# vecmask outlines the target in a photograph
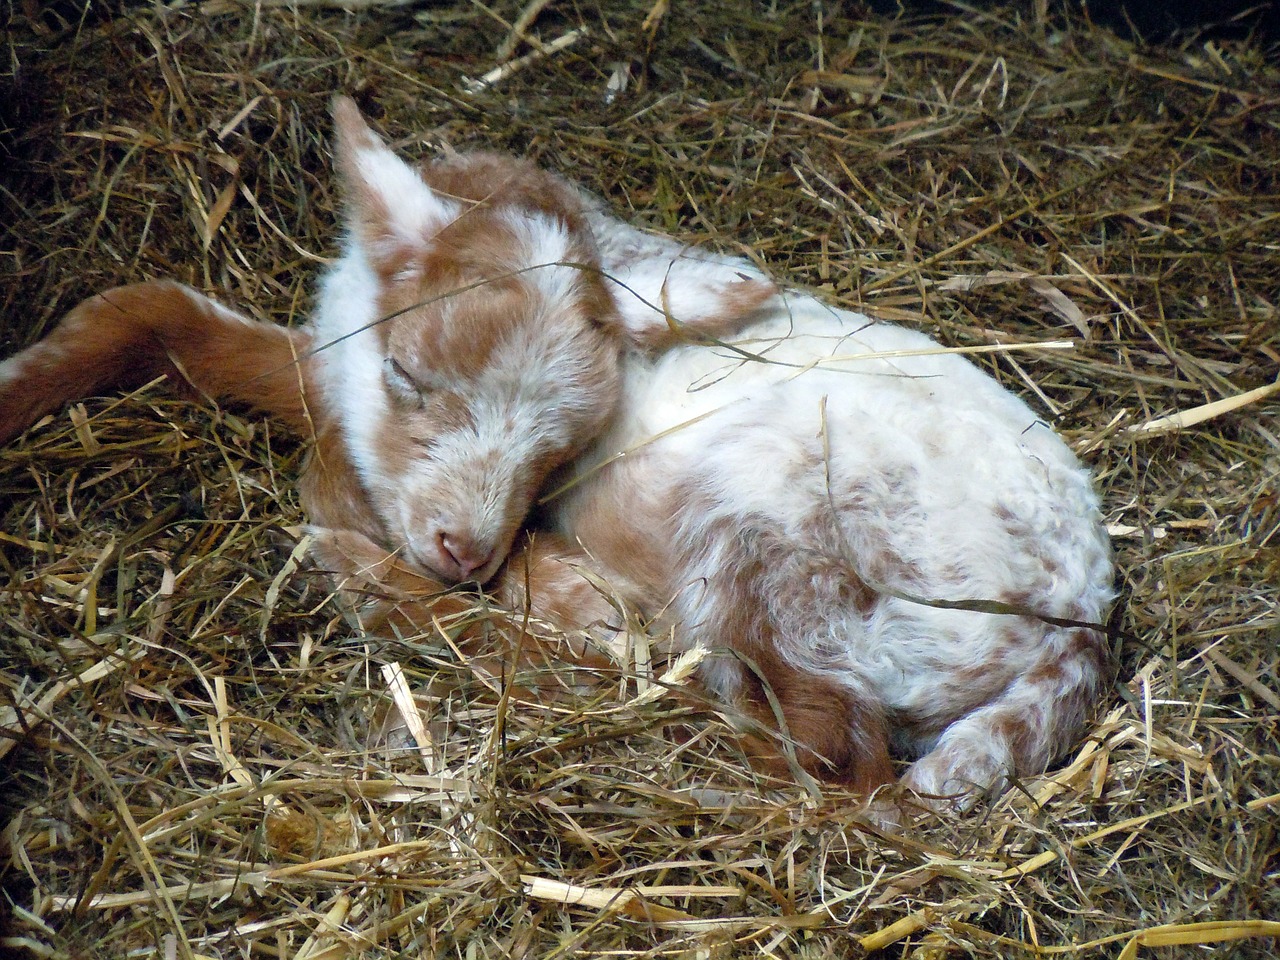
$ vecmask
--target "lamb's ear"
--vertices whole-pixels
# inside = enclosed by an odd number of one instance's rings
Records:
[[[695,259],[677,259],[656,270],[652,259],[637,269],[622,269],[610,275],[609,282],[628,340],[647,351],[660,351],[680,343],[722,339],[735,333],[761,313],[779,302],[779,289],[768,279],[739,272],[721,263],[705,263]]]
[[[414,168],[397,156],[369,126],[352,99],[340,96],[334,99],[335,158],[346,196],[348,230],[361,244],[376,269],[394,270],[396,266],[427,251],[432,237],[458,216],[459,208],[455,202],[437,194],[426,185]]]

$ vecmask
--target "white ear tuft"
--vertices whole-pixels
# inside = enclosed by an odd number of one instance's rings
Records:
[[[682,343],[726,338],[783,304],[779,288],[758,269],[741,258],[688,248],[669,237],[642,231],[616,218],[599,199],[584,193],[579,195],[600,255],[604,275],[622,322],[622,333],[636,348],[655,353]]]
[[[779,305],[779,290],[770,280],[736,270],[713,257],[705,259],[678,256],[672,259],[654,258],[606,270],[627,336],[636,345],[648,351],[659,351],[683,342],[722,338],[736,332],[762,311]]]
[[[415,169],[399,157],[372,131],[354,102],[348,97],[336,97],[333,106],[335,129],[335,158],[347,192],[348,224],[354,238],[360,242],[376,267],[392,263],[403,263],[405,256],[425,252],[433,236],[459,216],[459,204],[437,194],[424,182]]]

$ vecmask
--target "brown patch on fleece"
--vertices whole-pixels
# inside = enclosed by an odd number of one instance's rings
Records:
[[[540,302],[527,283],[515,278],[493,279],[474,289],[461,289],[480,278],[458,275],[383,285],[378,315],[392,318],[385,322],[386,350],[412,373],[430,383],[432,371],[443,371],[449,379],[467,380],[476,378],[489,363],[492,352],[515,335],[523,325],[536,322]],[[424,257],[421,264],[439,266],[439,257]]]
[[[478,206],[514,206],[564,221],[573,234],[588,235],[589,231],[582,207],[575,190],[557,175],[542,169],[525,159],[482,151],[444,156],[418,169],[422,179],[439,194]]]

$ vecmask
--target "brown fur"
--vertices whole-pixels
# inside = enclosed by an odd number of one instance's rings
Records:
[[[308,355],[311,345],[308,333],[238,318],[178,284],[160,281],[117,288],[82,302],[49,336],[25,353],[23,387],[0,406],[0,441],[7,440],[44,414],[107,387],[132,389],[163,375],[198,395],[243,403],[281,420],[297,432],[308,434],[324,416]]]

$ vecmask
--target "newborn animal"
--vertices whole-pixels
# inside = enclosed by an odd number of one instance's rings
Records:
[[[807,770],[867,792],[896,779],[891,754],[914,758],[902,780],[921,795],[969,798],[1042,770],[1078,738],[1107,673],[1109,652],[1100,624],[1113,598],[1110,552],[1089,475],[1049,425],[987,374],[920,334],[827,305],[809,294],[777,287],[747,260],[688,249],[620,222],[597,200],[521,160],[489,154],[451,155],[417,168],[401,160],[372,132],[350,99],[335,101],[336,161],[347,203],[343,252],[321,280],[313,322],[295,330],[252,321],[179,284],[161,281],[114,289],[82,303],[46,338],[0,364],[0,440],[9,440],[46,413],[105,388],[142,384],[163,373],[211,398],[250,404],[314,441],[301,489],[323,566],[387,591],[381,619],[408,618],[447,585],[470,580],[562,627],[585,627],[613,615],[592,583],[605,583],[680,649],[708,647],[700,677],[716,695],[785,730]]]

